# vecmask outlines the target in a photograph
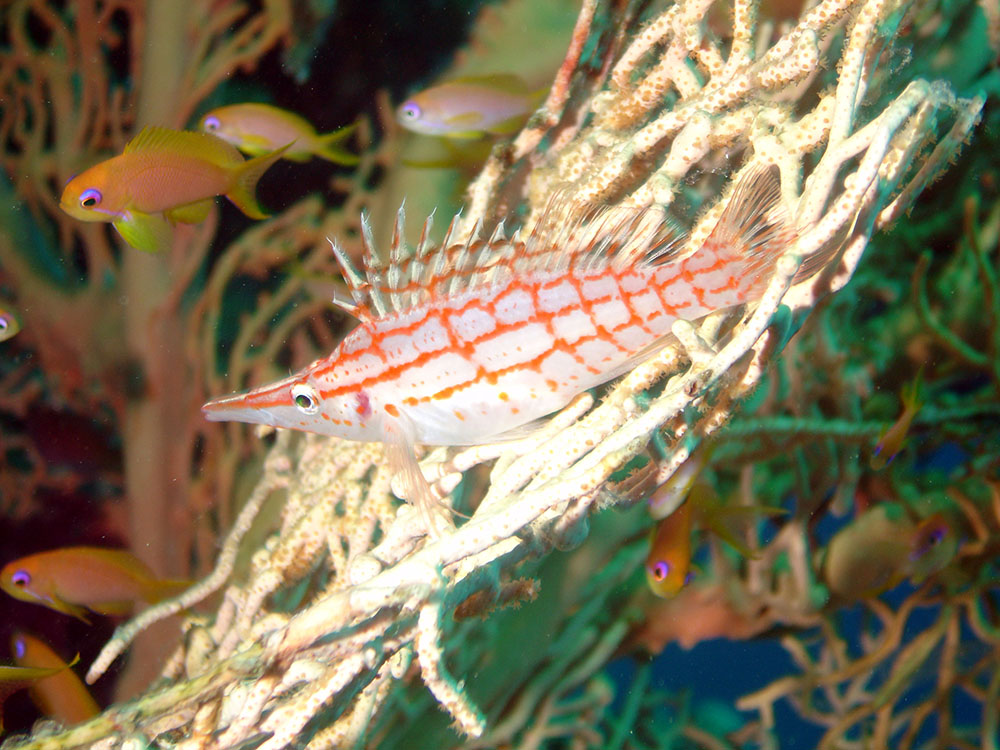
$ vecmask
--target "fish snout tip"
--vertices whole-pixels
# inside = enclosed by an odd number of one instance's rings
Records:
[[[253,398],[254,394],[250,392],[237,394],[213,399],[202,405],[201,410],[205,420],[217,422],[232,421],[268,425],[276,425],[277,421],[274,413],[269,409],[264,407]]]
[[[245,407],[242,396],[229,396],[212,399],[202,405],[201,410],[204,417],[210,421],[226,421],[233,418],[230,416],[234,411]]]

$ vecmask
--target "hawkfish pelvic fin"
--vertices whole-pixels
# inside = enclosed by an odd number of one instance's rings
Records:
[[[415,451],[415,428],[407,418],[401,416],[388,427],[385,437],[386,455],[392,474],[395,478],[394,491],[418,510],[428,535],[433,539],[441,538],[444,533],[455,528],[446,506],[435,495],[433,490],[420,468]]]

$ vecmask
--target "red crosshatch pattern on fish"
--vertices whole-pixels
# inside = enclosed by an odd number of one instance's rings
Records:
[[[775,260],[793,238],[782,217],[776,169],[753,169],[739,182],[712,233],[695,252],[677,258],[678,237],[664,221],[660,207],[628,210],[572,206],[577,222],[560,222],[552,205],[529,236],[506,238],[501,224],[489,239],[452,243],[454,222],[440,248],[429,247],[427,223],[414,254],[404,256],[399,213],[388,267],[383,267],[371,247],[371,228],[363,222],[367,253],[365,274],[359,273],[333,241],[354,299],[337,301],[361,322],[328,357],[277,383],[209,402],[202,408],[208,419],[260,423],[400,446],[475,444],[519,433],[517,429],[566,405],[577,394],[627,372],[663,344],[677,319],[696,320],[711,312],[754,300],[762,293]]]

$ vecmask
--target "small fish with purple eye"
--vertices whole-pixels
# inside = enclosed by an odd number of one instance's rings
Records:
[[[0,342],[6,341],[20,332],[21,328],[20,322],[16,316],[0,305]]]
[[[127,614],[138,599],[152,603],[178,594],[190,585],[190,581],[158,580],[144,563],[127,551],[92,547],[66,547],[27,556],[8,563],[0,571],[0,588],[15,598],[45,606],[88,622],[87,610],[108,615]]]
[[[920,392],[922,379],[923,367],[909,385],[903,387],[900,395],[903,407],[903,411],[895,422],[889,427],[883,430],[873,451],[870,461],[870,467],[874,470],[880,470],[889,464],[902,449],[914,418],[923,405],[923,400]]]
[[[0,665],[0,734],[4,731],[2,706],[8,696],[18,691],[29,687],[38,681],[54,676],[76,664],[79,660],[78,654],[71,663],[60,666],[45,667]]]
[[[15,632],[11,638],[11,647],[15,661],[20,667],[51,670],[52,674],[29,684],[28,688],[32,698],[43,714],[68,725],[80,723],[100,714],[100,707],[71,667],[80,657],[67,664],[56,652],[40,639],[24,632]]]
[[[198,223],[205,220],[213,205],[215,196],[224,195],[247,216],[256,219],[267,218],[254,195],[258,179],[284,152],[288,145],[248,161],[230,144],[211,135],[150,126],[144,129],[127,144],[122,154],[96,164],[68,181],[61,196],[60,208],[72,217],[85,222],[110,222],[130,246],[149,252],[161,251],[170,243],[172,223]]]
[[[546,94],[547,89],[533,90],[517,76],[506,74],[496,74],[458,78],[424,90],[412,96],[396,109],[397,120],[404,128],[420,134],[456,139],[473,139],[493,135],[508,135],[517,131]]]
[[[958,546],[958,537],[943,514],[936,513],[915,522],[900,503],[887,501],[878,504],[858,516],[836,533],[827,546],[822,567],[823,577],[833,592],[849,600],[874,597],[894,587],[907,578],[918,585],[932,575],[946,568],[955,556]]]
[[[746,558],[755,558],[756,554],[737,538],[727,526],[725,519],[733,517],[751,518],[769,515],[781,515],[787,512],[784,508],[740,505],[721,506],[713,489],[706,481],[696,476],[691,479],[690,489],[683,503],[658,523],[650,537],[650,546],[645,565],[647,582],[654,595],[664,598],[674,597],[694,579],[691,563],[693,551],[692,536],[695,530],[695,523],[727,543]],[[651,508],[658,507],[658,494],[666,488],[673,492],[669,482],[656,491],[649,500]],[[705,454],[700,452],[693,459]]]
[[[358,165],[360,158],[341,147],[340,143],[354,132],[358,123],[353,123],[328,133],[320,134],[310,122],[298,114],[272,105],[261,103],[240,103],[221,107],[211,110],[199,120],[198,129],[222,139],[248,155],[256,157],[266,155],[288,144],[281,158],[303,163],[315,156],[337,164],[348,166]]]

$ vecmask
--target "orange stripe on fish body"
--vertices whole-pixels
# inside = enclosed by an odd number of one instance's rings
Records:
[[[68,547],[39,553],[10,562],[0,570],[0,588],[15,598],[39,604],[86,621],[87,610],[112,615],[127,614],[138,599],[152,603],[179,593],[190,584],[186,581],[158,580],[144,563],[127,551],[92,547]]]
[[[209,402],[202,408],[208,419],[245,421],[335,435],[350,439],[442,445],[473,444],[498,437],[566,405],[576,394],[628,371],[665,340],[675,319],[691,319],[759,297],[774,260],[792,238],[779,219],[777,170],[756,170],[739,183],[711,236],[695,254],[679,260],[670,256],[675,244],[638,229],[661,216],[655,208],[623,214],[612,209],[588,211],[578,224],[567,227],[544,219],[527,239],[506,239],[501,226],[487,242],[476,239],[461,245],[451,243],[451,228],[441,250],[429,248],[425,232],[413,258],[404,259],[400,210],[389,269],[382,269],[371,247],[371,228],[363,221],[368,254],[366,274],[362,275],[332,242],[352,290],[353,302],[339,302],[362,320],[330,356],[275,384]]]
[[[28,686],[33,700],[45,716],[52,717],[65,724],[76,724],[92,718],[100,712],[100,708],[78,676],[60,656],[41,640],[23,632],[15,632],[11,638],[11,648],[15,661],[19,666],[52,670],[52,674],[32,682]]]

